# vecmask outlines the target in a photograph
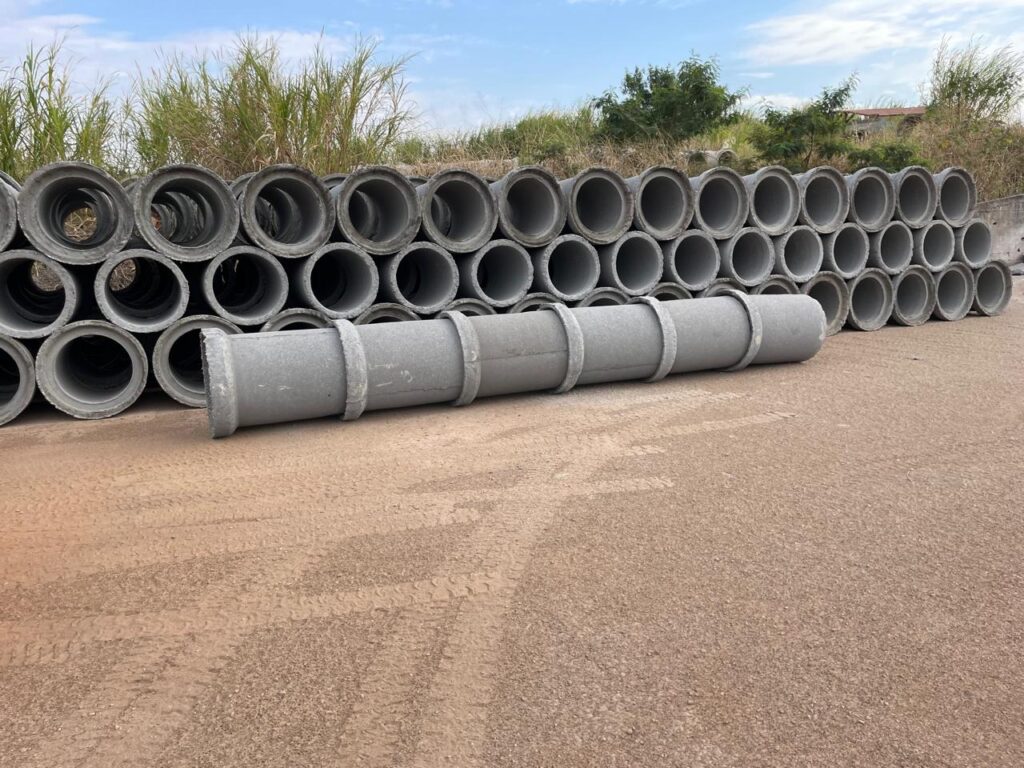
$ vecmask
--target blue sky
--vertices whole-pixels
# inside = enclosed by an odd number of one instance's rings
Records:
[[[357,35],[377,39],[384,56],[416,54],[407,69],[424,131],[449,131],[510,118],[532,109],[573,104],[618,83],[627,67],[678,62],[692,53],[719,57],[725,81],[734,88],[749,87],[751,104],[790,106],[857,71],[861,82],[856,98],[863,105],[891,99],[916,104],[934,48],[946,36],[956,45],[978,35],[987,46],[1013,45],[1024,50],[1024,0],[830,0],[778,2],[691,0],[558,0],[514,2],[455,0],[291,0],[273,3],[256,0],[172,0],[162,3],[103,0],[0,0],[0,60],[10,64],[29,43],[41,44],[63,35],[76,60],[76,79],[85,84],[98,74],[123,84],[137,68],[151,67],[160,53],[223,46],[244,30],[276,35],[288,57],[302,56],[322,33],[328,49],[342,56]]]

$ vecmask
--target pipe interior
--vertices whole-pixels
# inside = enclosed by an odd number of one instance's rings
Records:
[[[430,306],[445,302],[451,293],[452,275],[450,266],[444,255],[431,249],[420,248],[408,251],[400,260],[396,268],[395,281],[397,289],[402,296],[412,304],[419,306]]]
[[[758,220],[767,228],[777,228],[786,224],[792,217],[795,202],[792,197],[792,190],[783,177],[773,174],[762,177],[755,187],[753,198],[751,202]]]
[[[677,180],[672,177],[664,175],[652,175],[642,187],[638,201],[644,219],[652,227],[658,230],[669,230],[678,225],[684,219],[686,211],[686,197]]]
[[[942,274],[937,280],[937,303],[947,315],[956,315],[962,312],[964,305],[971,302],[973,298],[967,279],[961,271],[956,269],[950,269]]]
[[[453,178],[438,185],[431,198],[430,213],[434,225],[441,234],[453,241],[460,242],[475,239],[485,229],[487,222],[487,202],[479,188],[463,179]]]
[[[7,350],[0,347],[0,407],[6,406],[13,400],[21,385],[22,379],[21,370],[13,356]]]
[[[178,179],[159,186],[153,196],[151,206],[151,220],[158,233],[166,240],[179,246],[194,247],[205,245],[215,239],[227,215],[227,209],[220,195],[214,194],[208,186],[195,179]]]
[[[111,238],[116,230],[118,219],[118,210],[110,196],[103,189],[80,178],[63,178],[54,180],[46,185],[39,197],[40,223],[49,236],[67,247],[84,250],[100,246]]]
[[[720,264],[718,246],[714,241],[704,237],[692,236],[681,240],[676,248],[673,260],[673,265],[677,274],[682,281],[691,285],[699,285],[706,284],[716,277]]]
[[[510,302],[521,297],[529,287],[532,277],[532,272],[529,259],[517,248],[505,244],[492,246],[482,256],[477,264],[476,278],[481,291],[491,300],[497,302]]]
[[[397,238],[405,231],[413,217],[407,197],[402,188],[388,178],[381,177],[367,179],[358,184],[349,199],[348,214],[353,227],[365,238],[373,242],[385,242]]]
[[[316,260],[310,273],[310,285],[313,296],[326,309],[338,312],[347,312],[367,304],[367,298],[374,290],[373,265],[367,263],[357,254],[345,249],[325,251]]]
[[[909,174],[904,176],[898,190],[900,209],[905,219],[916,223],[929,216],[929,202],[931,198],[930,188],[924,178],[917,174]]]
[[[964,256],[970,265],[977,267],[982,265],[989,259],[992,247],[991,232],[988,227],[978,222],[970,223],[963,233],[962,244]]]
[[[685,299],[689,297],[682,293],[683,289],[670,286],[666,286],[649,295],[661,301],[668,301]]]
[[[375,314],[364,323],[367,324],[373,324],[399,322],[406,321],[410,319],[410,318],[385,311],[382,311]]]
[[[885,315],[888,310],[885,291],[880,279],[870,276],[862,279],[853,286],[850,297],[851,311],[861,323],[873,325],[888,319]]]
[[[117,311],[129,317],[142,320],[153,320],[174,314],[181,297],[181,286],[175,275],[167,265],[153,259],[141,258],[130,258],[121,262],[118,266],[124,266],[119,275],[116,268],[108,275],[105,284],[106,295]],[[126,274],[131,276],[126,282],[122,277]]]
[[[595,307],[606,306],[621,306],[623,303],[619,297],[611,295],[602,294],[602,295],[587,303],[587,306]]]
[[[72,338],[62,345],[56,355],[54,370],[62,390],[77,401],[96,405],[109,401],[124,391],[131,381],[134,368],[131,356],[123,344],[111,337],[97,334],[87,334]]]
[[[1003,272],[995,267],[981,269],[977,276],[977,298],[980,305],[989,310],[993,310],[1001,305],[1005,298],[1008,288]]]
[[[845,274],[852,274],[862,269],[866,263],[869,247],[869,242],[863,231],[856,227],[844,227],[837,231],[832,242],[832,258],[837,268]]]
[[[577,216],[582,225],[590,231],[600,233],[615,229],[622,222],[625,203],[622,193],[618,186],[608,179],[601,176],[585,177],[577,183],[575,199]]]
[[[644,290],[658,281],[662,275],[663,262],[660,248],[654,243],[643,237],[630,237],[621,241],[618,245],[615,258],[615,271],[621,283],[629,290]]]
[[[289,244],[301,243],[316,237],[323,229],[326,212],[323,208],[322,201],[317,189],[299,178],[286,177],[271,180],[258,189],[255,205],[257,223],[266,235],[277,242]]]
[[[813,177],[805,187],[805,212],[809,220],[816,226],[829,226],[840,216],[842,201],[842,192],[835,179],[828,175],[820,174]]]
[[[879,244],[879,258],[889,269],[901,269],[911,260],[914,245],[912,233],[902,226],[888,226],[881,234]]]
[[[538,178],[531,176],[521,176],[514,180],[512,184],[506,188],[505,195],[508,205],[508,216],[512,227],[530,237],[538,237],[550,232],[556,225],[557,201],[550,186]]]
[[[967,181],[961,175],[955,174],[947,176],[941,186],[940,193],[940,201],[943,214],[948,218],[955,221],[963,220],[970,214],[970,191]]]
[[[761,295],[789,295],[791,292],[786,285],[778,282],[774,282],[765,285],[761,291],[760,290]]]
[[[744,281],[753,282],[760,280],[769,273],[772,255],[772,244],[758,231],[740,233],[733,244],[731,257],[733,269],[738,277]]]
[[[554,288],[566,295],[575,295],[590,289],[596,284],[599,277],[599,261],[594,258],[591,248],[585,243],[575,240],[564,240],[554,246],[550,252],[547,265],[548,276]]]
[[[701,218],[710,229],[717,231],[727,230],[735,226],[740,213],[741,202],[740,193],[732,179],[720,176],[716,176],[707,180],[700,191],[698,203]]]
[[[215,269],[212,281],[213,294],[217,301],[226,312],[242,318],[262,316],[269,312],[273,312],[286,288],[279,273],[271,267],[269,262],[263,258],[243,253],[227,257]]]
[[[881,180],[874,176],[863,176],[856,185],[852,202],[857,216],[865,225],[870,226],[877,224],[884,220],[888,212],[887,203],[887,189]]]
[[[65,289],[56,272],[44,263],[26,258],[10,260],[0,264],[0,286],[2,290],[0,302],[0,318],[7,327],[23,332],[29,332],[49,325],[59,318],[67,300]]]
[[[953,256],[955,247],[955,237],[951,229],[945,226],[929,226],[922,235],[922,256],[927,263],[935,267],[941,267],[949,263]]]
[[[827,280],[821,280],[808,289],[808,295],[817,301],[821,307],[826,317],[826,323],[830,326],[837,320],[842,306],[842,297],[839,288],[833,283]]]
[[[799,277],[812,277],[821,267],[822,245],[819,236],[813,231],[806,229],[795,229],[790,234],[785,243],[783,251],[785,263],[790,272]]]
[[[919,317],[928,309],[929,286],[925,277],[916,272],[907,272],[900,280],[895,293],[895,302],[903,315],[909,318]]]
[[[201,344],[201,328],[194,328],[183,333],[174,340],[167,352],[167,365],[175,379],[182,387],[195,394],[205,394],[202,365]]]

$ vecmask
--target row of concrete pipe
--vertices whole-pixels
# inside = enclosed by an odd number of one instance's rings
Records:
[[[726,167],[715,168],[691,180],[672,168],[657,167],[629,180],[597,167],[561,183],[541,168],[521,168],[490,184],[466,170],[444,171],[429,179],[410,180],[384,166],[321,178],[293,166],[275,166],[227,184],[206,169],[175,165],[122,185],[91,166],[64,162],[39,170],[21,188],[0,182],[0,244],[20,246],[0,254],[0,388],[0,424],[14,417],[33,395],[28,386],[34,377],[46,398],[66,413],[91,419],[114,414],[131,404],[147,385],[150,359],[155,382],[178,401],[198,407],[206,403],[199,357],[199,332],[214,327],[227,333],[325,327],[342,318],[361,324],[430,317],[455,309],[466,315],[519,312],[559,302],[581,307],[622,304],[643,295],[670,300],[732,292],[809,294],[824,308],[829,333],[847,325],[869,331],[890,321],[916,325],[932,316],[955,320],[970,310],[997,315],[1009,300],[1010,274],[1003,264],[989,261],[992,242],[986,224],[972,217],[976,196],[971,175],[957,168],[933,175],[917,167],[892,175],[870,168],[845,177],[829,167],[795,175],[774,166],[744,177]],[[64,212],[85,206],[94,214],[96,232],[83,240],[68,237],[61,227]],[[40,291],[31,278],[41,268],[61,283],[60,291]],[[126,261],[135,269],[130,285],[115,291],[111,278]],[[16,338],[38,348],[38,371],[32,376],[32,355]]]

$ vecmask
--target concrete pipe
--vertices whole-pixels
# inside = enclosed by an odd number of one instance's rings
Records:
[[[113,416],[131,406],[143,392],[148,378],[148,363],[146,354],[140,342],[128,332],[109,323],[97,320],[83,320],[66,325],[45,340],[39,350],[36,361],[36,373],[39,390],[55,408],[76,418],[95,419]]]
[[[800,194],[800,209],[798,217],[799,222],[812,228],[824,235],[837,231],[849,215],[850,195],[844,176],[832,166],[818,166],[794,177]]]
[[[179,164],[165,166],[134,182],[130,188],[130,198],[134,216],[135,230],[150,248],[174,260],[185,262],[198,262],[210,259],[229,247],[236,238],[240,222],[239,209],[235,198],[226,182],[214,172],[196,165]]]
[[[733,237],[743,226],[749,216],[749,197],[742,177],[730,168],[719,167],[708,170],[691,180],[694,190],[694,220],[699,228],[707,232],[716,239],[727,239]]]
[[[556,178],[540,166],[529,166],[512,171],[489,186],[496,201],[498,213],[498,228],[505,237],[513,240],[528,248],[542,247],[553,241],[565,227],[567,214],[566,207]]]
[[[663,256],[660,244],[651,236],[643,232],[631,231],[622,236],[618,241],[609,245],[599,246],[598,251],[601,266],[600,285],[604,287],[613,287],[630,296],[641,296],[647,294],[661,279],[663,271]]]
[[[896,202],[895,187],[889,174],[880,168],[868,167],[846,176],[846,182],[849,193],[850,201],[848,220],[857,224],[869,232],[878,232],[892,220],[895,210]]]
[[[225,251],[208,263],[202,273],[201,284],[203,297],[216,314],[231,322],[244,326],[261,325],[284,308],[289,292],[287,275],[281,263],[268,252],[252,246],[236,246]]]
[[[972,308],[975,297],[975,284],[974,273],[965,264],[954,262],[935,275],[937,298],[932,316],[937,319],[948,321],[954,321],[962,319]]]
[[[34,362],[31,354],[21,342],[7,336],[0,335],[0,425],[7,424],[21,414],[28,406],[34,397],[36,386]]]
[[[508,239],[500,239],[489,242],[473,254],[460,256],[457,261],[459,271],[458,296],[478,299],[496,308],[509,307],[521,300],[527,293],[534,280],[534,269],[530,254],[520,244]]]
[[[938,203],[938,192],[934,178],[928,170],[920,166],[910,166],[890,175],[895,189],[895,215],[913,229],[922,227],[934,218]]]
[[[963,227],[973,217],[977,203],[977,188],[974,178],[967,170],[957,167],[950,167],[933,176],[938,190],[937,216],[953,227]]]
[[[707,287],[696,294],[695,298],[708,298],[726,295],[731,291],[748,292],[747,287],[730,278],[724,277],[713,280]]]
[[[466,318],[454,313],[445,318],[387,326],[355,326],[341,319],[334,328],[291,334],[261,334],[229,335],[209,330],[203,339],[211,437],[228,436],[240,427],[332,416],[351,422],[367,411],[446,402],[464,406],[478,398],[534,391],[566,392],[579,385],[635,380],[657,381],[669,374],[711,369],[740,370],[748,365],[803,361],[815,356],[824,341],[825,319],[817,303],[803,296],[748,296],[736,294],[705,301],[644,302],[613,307],[568,308],[550,304],[547,311]],[[397,367],[407,375],[392,375]]]
[[[428,242],[414,242],[396,254],[379,261],[380,296],[388,301],[398,303],[420,315],[430,315],[439,311],[456,297],[459,285],[459,270],[451,254],[435,244]]]
[[[21,188],[21,184],[12,176],[4,171],[0,170],[0,183],[6,184],[8,186],[16,192],[20,192]]]
[[[616,288],[608,287],[600,287],[592,291],[589,295],[573,304],[574,307],[587,307],[616,306],[629,303],[631,297],[624,292]]]
[[[264,168],[248,177],[236,187],[241,230],[249,243],[281,258],[300,258],[309,255],[328,241],[334,226],[334,211],[329,191],[319,178],[306,169],[297,166],[281,164]]]
[[[479,316],[496,314],[496,310],[488,303],[472,298],[462,298],[455,300],[445,307],[436,317],[441,315],[445,312],[452,311],[458,311],[467,316]]]
[[[237,325],[215,315],[191,315],[180,319],[163,331],[157,339],[151,355],[152,371],[161,389],[174,400],[189,407],[201,408],[207,406],[203,377],[200,334],[203,329],[214,328],[230,334],[243,333]]]
[[[799,285],[791,279],[782,275],[776,274],[771,276],[750,291],[751,295],[795,295],[800,293]]]
[[[620,175],[606,168],[592,167],[572,178],[559,182],[567,216],[567,225],[575,233],[585,238],[596,245],[606,245],[619,240],[629,228],[634,216],[634,200],[632,192]]]
[[[597,250],[589,241],[577,235],[569,234],[560,236],[543,248],[534,250],[532,254],[533,270],[533,289],[550,294],[564,302],[578,301],[590,293],[597,285],[600,277],[601,265]]]
[[[353,322],[358,325],[421,320],[418,315],[406,307],[400,304],[385,302],[373,304]]]
[[[690,224],[694,213],[694,193],[688,177],[676,169],[666,166],[653,166],[640,174],[625,180],[634,197],[633,226],[660,241],[672,240],[680,236]]]
[[[701,291],[708,287],[717,276],[721,266],[719,246],[713,237],[703,230],[692,229],[685,232],[673,241],[662,244],[664,267],[664,274],[669,279],[692,292]]]
[[[395,170],[384,166],[368,166],[355,171],[333,190],[338,230],[343,238],[373,255],[393,254],[403,249],[413,242],[421,224],[420,206],[415,187],[402,175]]]
[[[334,172],[336,173],[331,173],[321,176],[320,178],[323,183],[328,189],[330,191],[339,186],[348,177],[348,173]]]
[[[995,316],[1003,313],[1009,304],[1012,294],[1012,276],[1009,268],[1003,261],[992,261],[974,272],[975,292],[972,309],[982,315],[987,316]]]
[[[331,327],[331,319],[324,314],[314,309],[304,308],[293,308],[281,311],[261,326],[260,331],[261,332],[304,330],[327,327]]]
[[[898,274],[911,264],[914,257],[914,235],[907,225],[900,221],[892,221],[884,226],[881,231],[869,233],[869,250],[868,265],[873,268],[880,269],[888,275],[894,275]]]
[[[987,222],[976,218],[954,231],[955,237],[955,259],[974,269],[978,269],[988,264],[992,259],[992,238],[990,226]]]
[[[885,326],[892,314],[894,301],[893,284],[888,274],[881,269],[869,268],[847,283],[849,288],[849,314],[846,322],[849,327],[862,331],[875,331]]]
[[[368,254],[350,243],[327,243],[291,270],[290,283],[294,298],[297,302],[314,309],[329,318],[349,319],[360,315],[373,304],[379,290],[379,278],[377,266]]]
[[[823,254],[822,269],[836,273],[845,280],[854,278],[866,268],[870,253],[870,242],[868,234],[856,224],[847,222],[840,225],[835,231],[822,236]]]
[[[17,204],[18,190],[0,180],[0,251],[6,250],[15,240],[18,233]]]
[[[775,260],[773,272],[788,278],[796,283],[806,282],[819,272],[823,264],[824,251],[821,237],[816,231],[806,225],[800,225],[779,236],[772,238],[775,252]]]
[[[847,281],[834,272],[820,272],[820,273],[807,282],[799,286],[800,292],[816,300],[822,308],[826,318],[826,333],[831,336],[839,332],[846,324],[850,309],[850,293]]]
[[[62,263],[76,265],[99,263],[125,246],[133,230],[133,218],[129,199],[123,187],[111,176],[100,169],[86,163],[63,161],[41,167],[27,178],[18,196],[18,219],[22,232],[35,249]]]
[[[780,236],[796,224],[800,211],[800,191],[796,182],[792,175],[786,168],[779,166],[767,166],[743,177],[749,200],[748,224],[761,229],[770,236]]]
[[[542,309],[545,305],[553,303],[560,303],[559,299],[553,295],[543,292],[533,292],[528,294],[519,302],[508,309],[508,313],[513,313],[530,312]]]
[[[936,301],[936,286],[933,274],[921,265],[913,265],[900,274],[892,278],[894,299],[891,321],[904,326],[917,326],[923,324],[931,317]]]
[[[93,286],[96,301],[103,316],[117,326],[136,333],[153,333],[162,331],[184,315],[189,301],[189,285],[181,269],[165,255],[150,250],[130,249],[119,253],[105,261],[96,274]],[[131,280],[125,285],[119,285],[125,272],[130,272]]]
[[[733,279],[748,288],[763,282],[773,271],[775,260],[775,249],[770,237],[759,229],[748,227],[742,229],[730,239],[720,243],[721,267],[722,275]]]
[[[933,220],[921,228],[913,231],[913,263],[923,266],[933,272],[940,272],[953,261],[956,251],[956,239],[953,229],[945,222],[941,220]]]
[[[441,171],[415,189],[419,202],[424,237],[453,253],[471,253],[485,246],[494,233],[497,225],[497,206],[488,186],[480,176],[464,169],[450,169]]]
[[[82,295],[76,275],[59,263],[32,250],[13,250],[0,253],[0,332],[15,338],[26,339],[43,338],[70,322],[81,302]]]
[[[692,299],[693,295],[689,290],[673,282],[664,282],[658,284],[650,291],[648,295],[660,301],[681,300]],[[642,297],[634,297],[630,301],[635,302],[642,301]]]

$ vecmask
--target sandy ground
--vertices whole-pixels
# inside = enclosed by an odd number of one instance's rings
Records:
[[[106,423],[81,423],[38,413],[0,432],[0,765],[21,768],[223,766],[1008,766],[1024,766],[1024,334],[1021,284],[1010,311],[1002,317],[838,336],[809,364],[587,389],[564,396],[528,396],[370,415],[353,424],[325,421],[245,431],[225,441],[208,440],[203,414],[151,402]]]

